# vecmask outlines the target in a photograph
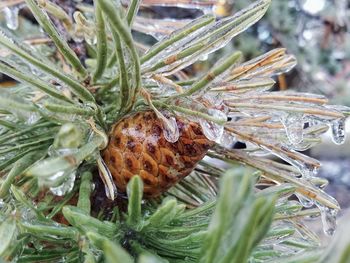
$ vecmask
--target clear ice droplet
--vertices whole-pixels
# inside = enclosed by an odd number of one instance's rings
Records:
[[[92,45],[96,45],[97,43],[97,36],[95,34],[91,34],[85,33],[84,36],[84,38],[87,44]]]
[[[332,138],[334,143],[339,145],[344,143],[346,138],[345,124],[346,118],[341,118],[331,122],[331,124]]]
[[[175,118],[173,117],[170,118],[166,120],[168,121],[163,121],[163,133],[165,138],[168,142],[175,143],[179,138],[179,131],[177,123]]]
[[[31,71],[31,73],[37,76],[39,76],[41,73],[36,67],[29,64],[28,65]]]
[[[209,140],[214,141],[218,143],[220,143],[220,141],[224,131],[224,126],[204,119],[200,119],[200,124],[202,128],[204,134]],[[208,114],[219,120],[225,121],[228,119],[227,118],[226,114],[218,110],[214,109],[208,109]]]
[[[314,205],[314,201],[313,200],[308,198],[301,194],[295,193],[297,194],[295,194],[298,199],[300,203],[303,207],[308,208],[312,207]]]
[[[311,178],[317,175],[319,171],[319,166],[315,166],[312,164],[307,163],[299,162],[300,166],[298,167],[302,175],[306,178]]]
[[[337,222],[336,224],[336,222],[338,210],[330,208],[320,204],[317,204],[318,208],[320,209],[322,222],[323,224],[323,229],[326,234],[330,236],[333,235],[336,229]]]
[[[204,61],[208,60],[208,54],[205,54],[199,58],[200,61]]]
[[[18,6],[14,6],[12,7],[5,7],[3,10],[5,17],[7,27],[12,30],[16,30],[18,27],[19,23],[18,22],[18,18],[19,8]]]
[[[31,113],[28,117],[26,121],[27,122],[25,123],[30,125],[35,123],[40,119],[40,115],[38,113],[34,112],[32,113]]]
[[[74,171],[67,175],[65,179],[59,186],[55,187],[50,187],[50,191],[55,195],[60,196],[62,196],[68,193],[73,189],[75,180],[76,178],[76,171]],[[65,175],[64,174],[64,173],[62,173],[60,177]]]
[[[303,126],[304,128],[303,114],[288,114],[287,116],[283,117],[282,118],[282,122],[285,128],[286,133],[289,140],[292,145],[297,145],[303,141]]]
[[[234,143],[237,141],[235,137],[230,133],[224,131],[222,136],[221,137],[220,142],[219,144],[224,147],[229,148],[229,149],[233,147]]]

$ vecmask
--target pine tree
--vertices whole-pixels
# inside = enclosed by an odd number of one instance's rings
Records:
[[[141,2],[134,0],[127,5],[111,0],[96,0],[93,5],[82,5],[72,17],[57,3],[44,0],[24,0],[27,6],[47,36],[39,41],[23,39],[24,35],[2,28],[0,34],[0,72],[18,81],[13,87],[1,89],[0,96],[0,241],[0,255],[5,261],[24,262],[293,262],[346,262],[349,240],[340,231],[329,251],[323,251],[317,236],[302,222],[305,217],[321,217],[327,234],[334,234],[338,202],[322,190],[328,182],[315,176],[321,163],[299,152],[318,144],[322,134],[331,128],[335,142],[339,144],[345,141],[344,123],[349,111],[345,107],[328,105],[326,97],[305,93],[268,91],[274,84],[273,77],[295,67],[295,58],[279,47],[244,63],[239,51],[229,54],[216,62],[209,71],[190,77],[190,70],[199,60],[220,49],[262,17],[270,5],[270,0],[259,0],[234,15],[220,20],[211,14],[205,14],[182,26],[149,48],[135,40],[131,31]],[[245,149],[232,149],[234,142],[246,143]],[[270,153],[286,163],[269,158]],[[10,2],[5,1],[4,8],[9,8]]]

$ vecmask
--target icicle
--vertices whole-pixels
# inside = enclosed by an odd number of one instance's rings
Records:
[[[319,164],[317,166],[311,163],[300,161],[293,161],[295,162],[291,164],[298,168],[303,176],[308,179],[317,175],[319,170],[320,165],[318,161],[317,163]],[[316,161],[315,159],[314,161]]]
[[[166,117],[159,111],[153,106],[152,108],[153,110],[156,114],[158,118],[162,121],[163,127],[163,133],[165,138],[168,142],[175,143],[179,138],[179,131],[177,123],[175,118],[173,117],[168,118]]]
[[[326,207],[318,203],[316,203],[316,204],[320,210],[321,214],[321,217],[323,225],[323,229],[326,234],[331,236],[335,233],[337,223],[336,222],[338,210],[329,208],[330,207]]]
[[[313,200],[308,198],[301,194],[295,193],[297,194],[295,194],[299,201],[302,206],[306,208],[310,208],[311,207],[315,204]]]
[[[73,171],[69,173],[71,174],[67,175],[63,174],[65,173],[59,172],[61,173],[55,176],[57,176],[61,177],[65,176],[66,177],[62,183],[59,186],[55,187],[50,187],[50,191],[54,194],[58,196],[62,196],[68,193],[73,189],[75,180],[76,178],[76,170]]]
[[[108,199],[113,200],[114,200],[117,194],[117,189],[114,183],[113,178],[108,168],[104,161],[98,153],[97,159],[97,163],[98,165],[100,178],[101,178],[104,184],[105,188],[105,193]]]
[[[200,119],[200,124],[205,135],[209,140],[214,141],[220,143],[220,141],[224,131],[224,126],[215,123],[204,119]],[[226,114],[218,110],[214,109],[208,109],[208,114],[220,120],[226,121],[228,119],[227,118]]]
[[[179,131],[178,126],[174,117],[172,117],[166,122],[163,121],[163,132],[164,136],[167,141],[172,143],[176,142],[179,138]]]
[[[286,116],[283,116],[281,120],[285,128],[287,136],[289,140],[292,145],[297,145],[303,141],[303,133],[304,121],[303,119],[304,117],[302,113],[294,114],[296,113],[292,114],[291,113]]]
[[[39,185],[50,186],[50,191],[54,194],[58,196],[62,196],[68,193],[73,189],[76,177],[76,166],[64,171],[60,171],[46,178],[39,178]],[[76,153],[78,149],[74,148],[60,148],[58,149],[52,146],[48,150],[48,155],[52,157],[65,156]]]
[[[271,149],[267,147],[262,145],[261,147],[266,150],[270,152],[274,155],[279,157],[293,166],[299,170],[302,176],[303,176],[307,179],[309,179],[317,175],[320,167],[321,165],[318,160],[315,159],[303,154],[293,150],[287,148],[282,146],[280,151],[271,150]],[[290,155],[289,157],[287,153],[288,151],[291,156]]]
[[[332,134],[332,138],[334,143],[339,145],[344,143],[346,138],[345,124],[346,118],[341,118],[331,122],[330,127],[331,125]]]
[[[18,22],[18,18],[19,8],[18,6],[14,6],[12,7],[6,7],[3,9],[4,15],[5,13],[6,24],[8,28],[12,30],[16,30],[18,27],[19,23]]]
[[[231,133],[224,131],[222,136],[221,137],[219,144],[224,147],[229,149],[233,147],[234,144],[237,140],[236,139]]]

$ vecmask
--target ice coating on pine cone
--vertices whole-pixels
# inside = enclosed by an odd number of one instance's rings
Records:
[[[179,129],[175,118],[174,117],[170,117],[167,122],[163,122],[163,127],[164,137],[168,142],[175,143],[179,138]]]
[[[227,120],[227,114],[226,116],[227,109],[223,103],[221,96],[217,96],[215,92],[213,94],[201,96],[197,96],[196,98],[181,98],[171,102],[175,105],[182,106],[190,108],[195,111],[205,114],[205,116],[193,116],[186,114],[180,114],[180,116],[192,121],[199,123],[202,129],[204,134],[208,140],[219,143],[221,142],[224,131],[224,125]],[[233,137],[230,136],[226,136],[226,140]]]
[[[206,138],[199,124],[178,116],[174,117],[176,121],[179,132],[179,136],[177,142],[169,142],[165,137],[166,130],[163,127],[162,121],[155,112],[149,110],[131,114],[115,124],[110,134],[110,141],[107,148],[103,152],[103,158],[114,179],[116,185],[119,192],[125,192],[128,181],[136,174],[142,178],[144,183],[144,192],[147,197],[157,196],[164,192],[183,178],[193,171],[197,162],[203,159],[208,150],[214,143]]]

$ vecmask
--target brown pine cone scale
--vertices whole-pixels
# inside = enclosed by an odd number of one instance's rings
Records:
[[[176,121],[179,129],[179,138],[177,142],[173,143],[168,142],[164,136],[162,123],[153,111],[144,111],[129,115],[114,125],[110,134],[109,143],[103,154],[103,158],[113,177],[119,192],[125,192],[127,183],[134,175],[138,175],[143,179],[144,185],[144,195],[147,197],[155,197],[166,191],[180,180],[190,174],[200,160],[203,159],[209,149],[214,143],[205,137],[199,124],[180,117],[176,117]]]

